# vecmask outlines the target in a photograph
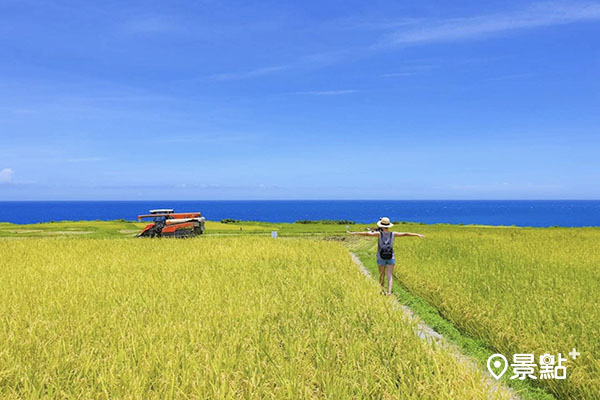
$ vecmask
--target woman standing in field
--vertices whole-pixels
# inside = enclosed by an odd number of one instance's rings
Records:
[[[378,237],[377,262],[379,270],[379,280],[383,291],[385,287],[385,277],[387,274],[388,290],[384,293],[387,295],[392,295],[393,271],[395,264],[395,256],[393,248],[394,237],[405,236],[414,236],[422,238],[425,235],[407,232],[392,232],[389,230],[393,225],[388,217],[383,217],[378,221],[377,226],[380,228],[376,231],[364,232],[347,232],[350,234],[364,236]]]

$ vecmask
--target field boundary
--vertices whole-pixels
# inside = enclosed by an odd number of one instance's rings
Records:
[[[494,379],[489,372],[481,369],[476,360],[463,353],[459,347],[449,341],[441,334],[426,323],[409,307],[401,303],[395,295],[392,299],[395,308],[401,311],[413,325],[415,334],[422,340],[448,350],[461,364],[465,365],[474,370],[480,370],[485,377],[485,382],[491,394],[494,394],[500,390],[508,394],[512,400],[522,400],[512,388]],[[359,268],[364,275],[370,279],[374,279],[370,271],[364,265],[357,255],[352,252],[349,252],[353,261]]]

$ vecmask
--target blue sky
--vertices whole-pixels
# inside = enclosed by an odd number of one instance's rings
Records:
[[[262,1],[258,2],[160,1],[66,1],[2,0],[0,10],[0,200],[75,199],[600,199],[600,2],[565,2],[379,1]]]

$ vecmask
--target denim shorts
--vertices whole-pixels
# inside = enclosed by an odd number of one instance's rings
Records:
[[[396,263],[395,261],[395,257],[392,258],[387,260],[382,259],[379,257],[377,257],[377,262],[378,266],[381,266],[392,265]]]

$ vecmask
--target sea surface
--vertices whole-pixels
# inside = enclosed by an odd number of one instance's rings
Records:
[[[393,221],[423,222],[428,224],[439,223],[531,226],[600,226],[600,201],[570,201],[566,200],[556,201],[463,201],[459,200],[447,201],[430,200],[422,201],[382,201],[368,200],[346,201],[323,200],[307,201],[258,201],[36,201],[0,202],[0,221],[20,224],[67,220],[109,220],[120,219],[131,220],[153,208],[173,208],[177,211],[200,211],[209,220],[233,219],[272,222],[293,222],[298,220],[345,219],[361,223],[369,223],[377,221],[379,217],[388,216]]]

